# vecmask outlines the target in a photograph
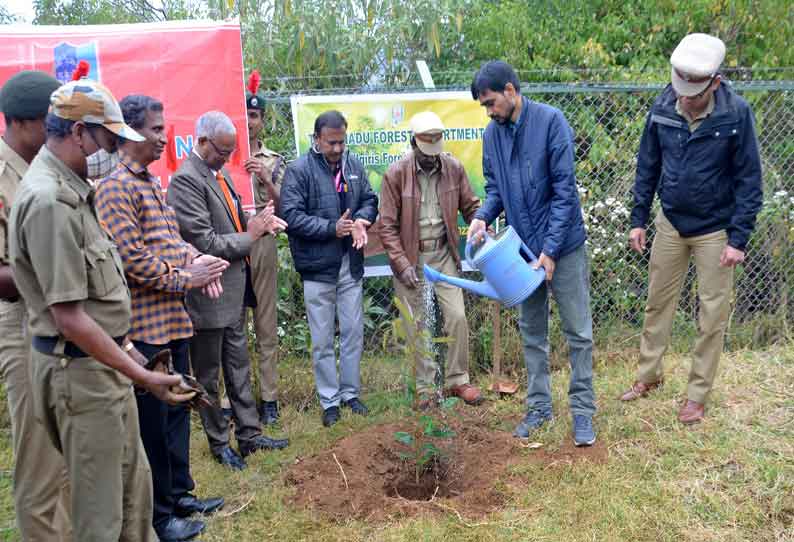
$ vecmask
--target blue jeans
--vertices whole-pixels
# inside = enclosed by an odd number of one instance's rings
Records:
[[[570,352],[571,374],[569,389],[569,401],[572,414],[594,415],[596,408],[592,380],[592,319],[589,290],[589,267],[585,246],[583,245],[558,260],[551,284],[551,292],[558,306],[564,334],[568,343]],[[521,333],[528,376],[527,405],[529,410],[536,410],[550,413],[552,405],[548,334],[549,304],[549,286],[545,283],[521,304],[519,327]]]

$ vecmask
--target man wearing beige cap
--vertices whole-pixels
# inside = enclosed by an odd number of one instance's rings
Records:
[[[152,525],[152,489],[149,465],[141,443],[132,381],[169,403],[191,400],[193,393],[180,393],[181,377],[148,371],[140,364],[145,361],[126,336],[130,326],[130,296],[118,251],[98,222],[93,207],[93,192],[86,179],[86,157],[102,149],[113,153],[117,137],[139,142],[143,138],[124,123],[120,108],[110,92],[100,84],[83,78],[60,87],[51,94],[51,108],[45,120],[47,139],[22,180],[10,218],[10,259],[16,285],[26,304],[32,342],[31,385],[36,415],[58,451],[64,456],[71,489],[71,518],[76,541],[156,540]]]
[[[435,113],[426,111],[414,115],[410,122],[412,151],[390,166],[384,175],[382,184],[379,234],[393,270],[395,293],[421,321],[425,319],[423,293],[426,286],[421,268],[426,264],[448,275],[457,276],[460,268],[458,221],[459,210],[468,225],[481,203],[474,194],[462,164],[449,153],[442,153],[444,125]],[[446,334],[453,339],[448,348],[444,380],[447,395],[460,397],[468,404],[479,404],[483,399],[480,390],[470,384],[468,368],[468,329],[462,292],[459,288],[439,282],[433,285],[443,315]],[[416,369],[416,384],[420,407],[425,408],[431,405],[434,398],[432,392],[435,376],[439,370],[434,359],[422,359]]]
[[[687,397],[677,417],[684,425],[699,422],[704,416],[704,406],[714,382],[730,310],[734,267],[744,261],[746,247],[762,202],[761,167],[752,112],[746,101],[737,95],[730,85],[722,83],[719,69],[725,57],[725,45],[718,38],[704,34],[690,34],[681,41],[671,56],[672,81],[653,104],[641,139],[634,190],[634,206],[631,216],[630,245],[640,254],[646,246],[646,227],[655,193],[659,194],[661,209],[655,220],[656,234],[651,248],[648,297],[640,349],[639,368],[636,381],[619,399],[628,402],[644,396],[663,383],[662,358],[667,348],[682,284],[692,256],[697,270],[699,303],[698,332],[687,387]]]

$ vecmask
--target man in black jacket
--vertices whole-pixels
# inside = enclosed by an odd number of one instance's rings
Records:
[[[728,84],[723,84],[718,70],[725,56],[725,45],[718,38],[704,34],[690,34],[682,40],[671,56],[672,81],[653,105],[644,130],[639,150],[630,235],[631,248],[642,254],[646,241],[645,229],[655,192],[659,194],[661,209],[656,218],[656,233],[651,251],[648,298],[642,335],[637,380],[620,398],[624,401],[630,401],[646,395],[663,382],[662,358],[669,343],[672,323],[690,257],[694,256],[698,276],[699,312],[699,331],[690,372],[686,400],[679,413],[679,421],[688,425],[702,420],[706,400],[713,386],[730,310],[734,267],[743,262],[747,243],[762,203],[761,165],[751,108]]]
[[[287,167],[281,193],[280,216],[286,221],[291,251],[295,267],[303,279],[305,305],[312,338],[312,352],[316,386],[323,412],[322,421],[327,428],[339,420],[339,405],[349,406],[355,414],[366,415],[367,409],[360,399],[360,375],[359,368],[363,347],[363,248],[367,242],[367,228],[374,222],[377,215],[378,198],[371,188],[365,169],[359,160],[345,151],[347,121],[338,111],[327,111],[316,118],[314,128],[314,144],[308,153],[302,156]],[[340,338],[340,374],[338,378],[334,345],[335,315],[339,320]]]

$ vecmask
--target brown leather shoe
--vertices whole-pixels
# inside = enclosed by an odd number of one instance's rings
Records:
[[[484,398],[478,388],[467,383],[460,385],[451,387],[446,390],[446,395],[459,397],[461,399],[468,405],[478,405],[483,402]]]
[[[644,383],[639,381],[635,381],[631,388],[622,394],[618,399],[622,401],[632,401],[642,397],[646,397],[649,393],[663,384],[663,380],[651,383]]]
[[[681,423],[687,425],[691,425],[702,421],[704,417],[705,408],[703,404],[687,399],[686,403],[682,407],[679,412],[678,418]]]

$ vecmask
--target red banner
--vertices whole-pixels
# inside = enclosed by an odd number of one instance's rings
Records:
[[[247,209],[253,206],[251,178],[242,167],[245,158],[249,157],[242,54],[239,24],[195,22],[83,26],[0,26],[0,82],[4,82],[16,72],[26,69],[37,69],[50,73],[63,82],[69,81],[80,59],[90,64],[89,77],[106,85],[118,100],[130,94],[146,94],[163,102],[169,145],[162,158],[151,166],[152,173],[160,178],[162,186],[166,190],[170,176],[189,154],[193,145],[195,122],[202,113],[212,110],[222,111],[230,117],[237,129],[237,149],[227,165]]]

